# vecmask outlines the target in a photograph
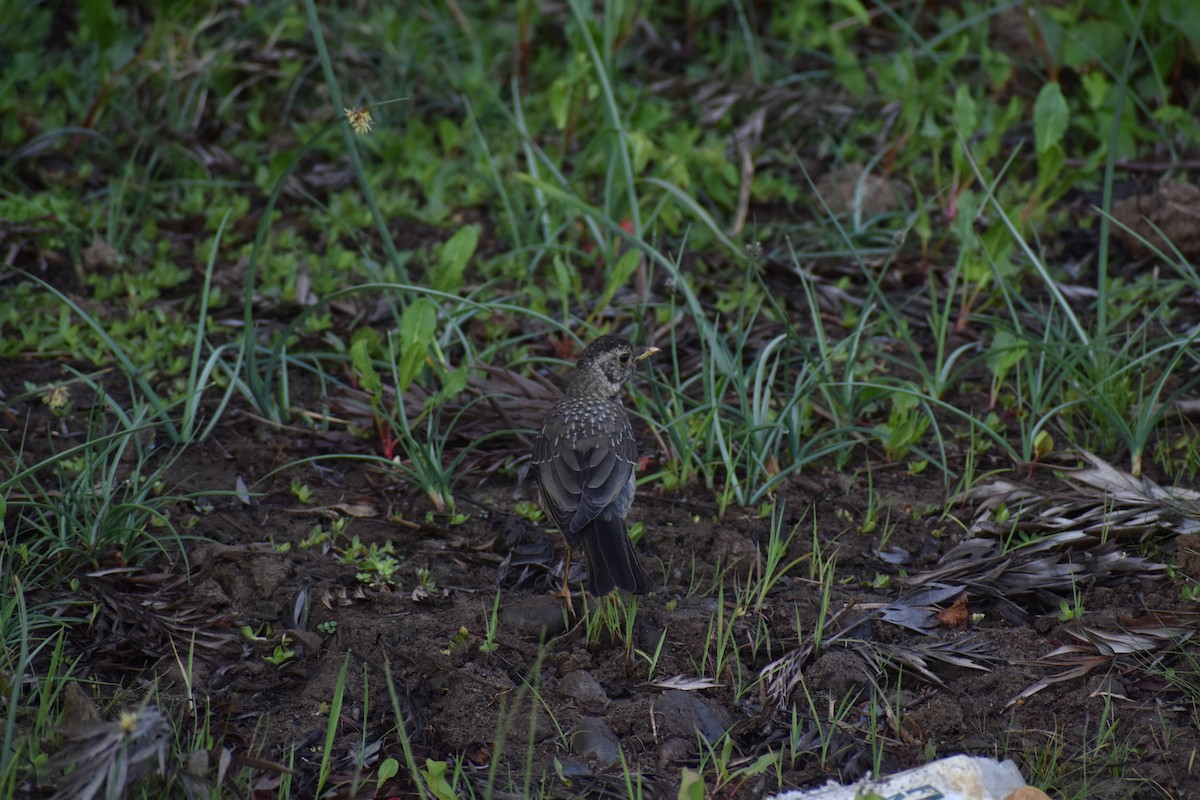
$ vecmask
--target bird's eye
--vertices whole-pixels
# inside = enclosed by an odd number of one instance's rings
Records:
[[[619,359],[622,363],[628,363],[631,357],[631,353],[625,351],[620,354]]]

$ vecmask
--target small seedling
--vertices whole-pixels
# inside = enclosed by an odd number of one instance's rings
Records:
[[[646,681],[653,680],[666,639],[667,630],[665,626],[656,645],[653,654],[649,654],[640,649],[635,649],[635,653],[646,661],[648,665]]]
[[[432,575],[428,567],[420,567],[416,569],[416,574],[420,587],[426,591],[431,593],[437,590],[436,581]]]
[[[1065,599],[1060,601],[1059,607],[1058,618],[1064,622],[1081,619],[1084,612],[1083,594],[1078,585],[1072,582],[1072,599],[1069,601]]]
[[[866,535],[873,533],[878,524],[879,518],[879,494],[873,488],[873,471],[870,470],[868,464],[868,470],[867,507],[863,517],[861,525],[859,527],[859,533]]]
[[[286,634],[281,637],[281,643],[276,645],[271,654],[262,657],[264,661],[276,666],[280,666],[295,657],[295,651],[288,647],[291,643],[291,639]]]
[[[1060,601],[1059,607],[1059,611],[1056,616],[1060,621],[1067,622],[1078,619],[1082,616],[1084,610],[1081,605],[1074,605],[1065,599]]]
[[[257,630],[250,625],[244,625],[239,628],[239,632],[243,638],[250,642],[266,642],[271,638],[272,634],[270,626],[264,626]]]
[[[515,512],[522,518],[532,523],[538,523],[544,518],[544,514],[536,502],[528,501],[519,501],[515,507]]]
[[[298,545],[300,549],[306,550],[330,543],[333,538],[332,534],[324,529],[322,525],[316,524],[304,539],[300,541]]]
[[[342,563],[352,565],[357,568],[356,578],[372,588],[378,589],[394,587],[397,583],[396,576],[400,569],[400,562],[395,556],[395,549],[391,543],[364,545],[356,534],[338,558]]]
[[[312,504],[314,501],[312,489],[309,486],[298,479],[293,479],[290,485],[290,491],[302,504]]]
[[[443,655],[448,655],[455,649],[468,643],[471,636],[469,629],[465,626],[460,626],[457,632],[450,639],[446,648],[441,651]]]
[[[768,597],[773,587],[794,567],[806,559],[807,555],[787,560],[788,551],[799,528],[799,524],[792,527],[790,532],[785,533],[784,527],[785,511],[784,505],[782,500],[773,507],[769,529],[769,536],[765,554],[757,560],[750,584],[743,596],[739,598],[737,611],[739,617],[751,609],[758,614],[768,602]]]
[[[496,641],[496,635],[498,628],[498,612],[500,601],[500,592],[497,590],[491,612],[487,618],[485,636],[485,640],[479,646],[480,651],[486,653],[494,653],[498,648],[498,644]]]

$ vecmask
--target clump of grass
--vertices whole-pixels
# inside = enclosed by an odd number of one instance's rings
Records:
[[[180,451],[156,447],[155,436],[162,428],[149,407],[138,403],[126,411],[112,396],[93,383],[97,401],[85,421],[88,431],[82,443],[57,452],[27,467],[16,452],[8,473],[0,482],[0,492],[9,496],[8,509],[16,521],[12,533],[28,552],[60,564],[59,578],[86,564],[96,565],[115,556],[125,563],[141,564],[156,556],[176,557],[181,551],[182,532],[173,514],[174,506],[183,498],[172,493],[165,475]],[[174,539],[174,548],[164,544]]]
[[[66,743],[47,762],[44,774],[57,788],[54,798],[89,800],[97,796],[112,797],[124,796],[136,782],[153,768],[159,776],[165,776],[172,726],[171,721],[163,711],[151,705],[144,705],[138,709],[123,711],[112,721],[68,727],[60,731]]]

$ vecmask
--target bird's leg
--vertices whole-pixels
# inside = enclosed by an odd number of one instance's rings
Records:
[[[572,595],[569,584],[569,574],[573,553],[572,548],[567,546],[562,579],[562,583],[559,595],[566,603],[569,613],[573,618],[574,614]]]

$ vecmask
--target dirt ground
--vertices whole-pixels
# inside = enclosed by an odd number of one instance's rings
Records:
[[[697,494],[640,493],[629,520],[646,526],[638,552],[661,589],[638,600],[631,643],[606,633],[589,642],[581,615],[570,619],[556,596],[563,546],[558,535],[515,514],[517,501],[534,499],[533,482],[495,474],[464,476],[455,495],[466,520],[457,524],[396,476],[346,459],[313,462],[265,477],[302,457],[370,450],[370,443],[345,435],[275,428],[235,410],[209,441],[186,450],[169,471],[179,490],[203,495],[174,505],[173,520],[187,530],[186,556],[144,571],[85,576],[78,591],[102,607],[91,627],[80,626],[72,643],[84,676],[120,686],[115,702],[132,704],[152,690],[173,714],[187,716],[189,687],[216,742],[244,757],[286,764],[295,745],[293,797],[313,793],[334,689],[346,664],[346,693],[334,748],[332,783],[348,793],[359,758],[371,769],[385,756],[404,760],[386,682],[390,673],[418,761],[461,759],[477,789],[554,786],[553,796],[625,796],[622,761],[641,772],[644,797],[675,797],[683,767],[713,766],[712,744],[732,729],[732,766],[745,766],[771,750],[784,750],[783,766],[718,788],[717,797],[757,797],[787,787],[854,779],[875,766],[889,773],[957,752],[1016,758],[1028,780],[1086,743],[1113,756],[1109,774],[1086,776],[1092,797],[1188,797],[1200,792],[1190,761],[1198,744],[1197,715],[1147,669],[1109,662],[1026,697],[1021,694],[1056,669],[1033,663],[1073,639],[1053,610],[968,594],[966,618],[921,632],[882,620],[878,610],[912,590],[905,578],[931,569],[966,536],[965,525],[940,516],[945,492],[937,475],[911,476],[901,465],[862,470],[803,472],[783,492],[787,530],[797,529],[787,559],[804,559],[772,587],[766,603],[733,619],[735,588],[750,580],[765,551],[770,521],[733,508],[720,520],[714,503]],[[1084,588],[1088,625],[1119,624],[1155,611],[1187,611],[1165,573]],[[402,566],[396,588],[369,588],[327,546],[300,547],[317,525],[329,529],[334,518],[349,519],[342,536],[394,547]],[[942,645],[970,650],[973,669],[927,656],[932,681],[879,654]],[[812,571],[814,533],[820,557],[837,561],[823,650],[809,650],[822,602]],[[173,647],[187,649],[192,626],[209,634],[186,677]],[[738,657],[718,663],[722,631],[712,628],[715,616],[730,624]],[[881,500],[880,517],[893,523],[860,534],[871,491]],[[256,796],[274,796],[278,773],[244,764],[256,775]],[[376,796],[410,796],[414,788],[401,771]],[[497,590],[500,608],[493,652],[481,650]],[[285,632],[295,656],[277,665],[266,661]],[[313,503],[301,504],[288,489],[294,478],[314,489]],[[31,432],[63,424],[34,407]],[[713,583],[723,568],[724,615]],[[262,635],[257,643],[236,634],[243,624]],[[1054,486],[1058,479],[1043,473],[1032,481]],[[759,682],[759,671],[775,662],[781,666]],[[654,674],[648,681],[649,657],[658,652]],[[958,591],[935,605],[949,608]],[[371,796],[373,781],[355,795]]]
[[[309,413],[276,428],[234,401],[210,439],[175,453],[166,441],[143,442],[152,466],[167,465],[168,526],[146,529],[167,551],[148,566],[129,567],[125,552],[99,553],[68,580],[30,592],[30,603],[89,609],[72,631],[65,655],[92,703],[108,718],[149,698],[167,710],[183,747],[206,742],[213,752],[179,767],[207,789],[225,752],[239,797],[276,798],[288,767],[293,798],[316,796],[335,688],[345,685],[325,790],[337,797],[417,797],[407,770],[376,785],[379,764],[407,757],[397,727],[406,730],[417,765],[454,760],[478,797],[677,797],[684,769],[700,769],[709,798],[748,798],[905,769],[956,753],[1014,759],[1029,782],[1087,798],[1200,798],[1197,613],[1172,576],[1200,577],[1200,535],[1178,519],[1200,519],[1200,500],[1146,524],[1153,503],[1138,506],[1109,531],[1107,495],[1080,503],[1067,478],[1044,465],[1017,465],[993,450],[972,463],[980,485],[1011,481],[1003,493],[953,498],[935,467],[914,475],[866,441],[844,467],[827,460],[792,475],[775,493],[791,567],[757,600],[744,598],[762,579],[773,519],[732,505],[722,517],[712,493],[694,484],[670,494],[651,484],[640,489],[629,520],[644,525],[637,552],[660,589],[637,599],[576,600],[572,615],[557,596],[565,549],[559,534],[516,513],[535,497],[526,441],[514,436],[476,453],[453,486],[459,520],[393,470],[352,457],[380,454],[379,442],[322,422],[321,413],[369,427],[362,396],[327,397],[301,386],[292,402]],[[56,418],[37,398],[12,406],[21,389],[64,380],[60,354],[5,363],[0,383],[0,428],[27,465],[85,440],[105,411],[79,396],[74,414]],[[1115,281],[1151,269],[1136,249],[1164,234],[1195,264],[1200,190],[1183,182],[1144,196],[1119,181],[1113,210],[1123,253],[1106,274]],[[816,301],[802,289],[782,233],[762,258],[763,286],[785,315],[838,327],[867,304],[842,287],[865,277],[858,268],[819,258],[810,275]],[[929,273],[955,256],[870,242],[864,265],[916,339],[929,336]],[[907,178],[858,184],[863,167],[827,174],[771,155],[753,163],[806,188],[810,171],[835,214],[869,194],[868,216],[906,205]],[[768,113],[762,153],[804,151],[806,110],[821,111],[811,130],[839,127],[845,99],[810,94],[802,87],[751,98],[787,105]],[[1047,243],[1048,261],[1092,270],[1098,245],[1092,197],[1080,191],[1062,201],[1063,232]],[[690,54],[650,42],[638,81],[653,82],[658,63],[671,68],[658,90],[735,97],[747,93],[740,80],[723,93],[707,72],[691,73]],[[394,219],[395,248],[403,252],[443,245],[450,225],[477,221],[484,230],[476,258],[507,245],[488,216],[467,205],[444,224]],[[559,375],[548,374],[504,420],[460,419],[453,448],[501,428],[531,428],[546,410]],[[205,236],[205,210],[173,211],[160,225],[178,231],[172,252],[196,274],[160,299],[169,304],[202,292],[194,239]],[[683,248],[680,261],[702,302],[714,304],[744,279],[715,258]],[[211,310],[216,332],[241,331],[244,260],[226,243],[213,277],[238,307]],[[370,585],[340,555],[356,537],[365,547],[391,545],[400,564],[394,586]],[[79,298],[66,251],[36,258],[15,248],[5,257]],[[1015,4],[991,23],[1003,50],[1028,61],[1029,4]],[[776,199],[739,210],[755,226],[804,223],[807,212]],[[353,294],[331,307],[336,320],[384,320],[387,299]],[[298,305],[268,295],[254,300],[268,337],[293,321]],[[1029,504],[1029,547],[999,518],[997,496]],[[694,376],[703,368],[696,330],[678,332],[679,373]],[[1192,331],[1200,306],[1191,290],[1179,294],[1170,324]],[[88,192],[131,183],[123,170],[88,169]],[[289,49],[238,57],[258,82]],[[230,218],[232,238],[248,246],[262,207]],[[49,152],[48,165],[28,156],[31,187],[75,157]],[[975,442],[942,441],[946,464],[963,473]],[[649,426],[639,423],[642,454],[653,470],[663,454]],[[655,285],[648,298],[613,297],[613,308],[666,307]],[[952,390],[985,393],[991,377],[981,366]],[[939,352],[988,344],[957,328]],[[1068,297],[1088,307],[1095,282],[1090,274]],[[744,338],[749,353],[776,334],[764,325]],[[222,168],[252,187],[258,163]],[[595,621],[607,613],[633,620],[628,630],[606,629]],[[525,322],[498,315],[471,324],[514,329]],[[293,177],[352,174],[311,163]],[[567,357],[550,342],[533,341],[539,358]],[[604,276],[584,276],[586,295],[602,296]],[[980,409],[974,396],[940,398],[952,406]],[[893,125],[890,101],[865,111]],[[1040,66],[1024,89],[1031,99],[1045,80]],[[296,184],[324,204],[332,189]],[[964,308],[959,322],[968,329],[984,311]],[[326,237],[300,229],[314,254]],[[126,381],[113,370],[106,389],[119,394]],[[569,582],[580,587],[586,567],[575,562]],[[312,489],[311,502],[298,500],[293,481]],[[210,125],[237,142],[240,126]],[[1075,467],[1081,458],[1064,452],[1056,466]],[[12,508],[0,523],[20,535]],[[943,431],[962,431],[961,419],[946,418]],[[692,42],[689,31],[660,40]]]

